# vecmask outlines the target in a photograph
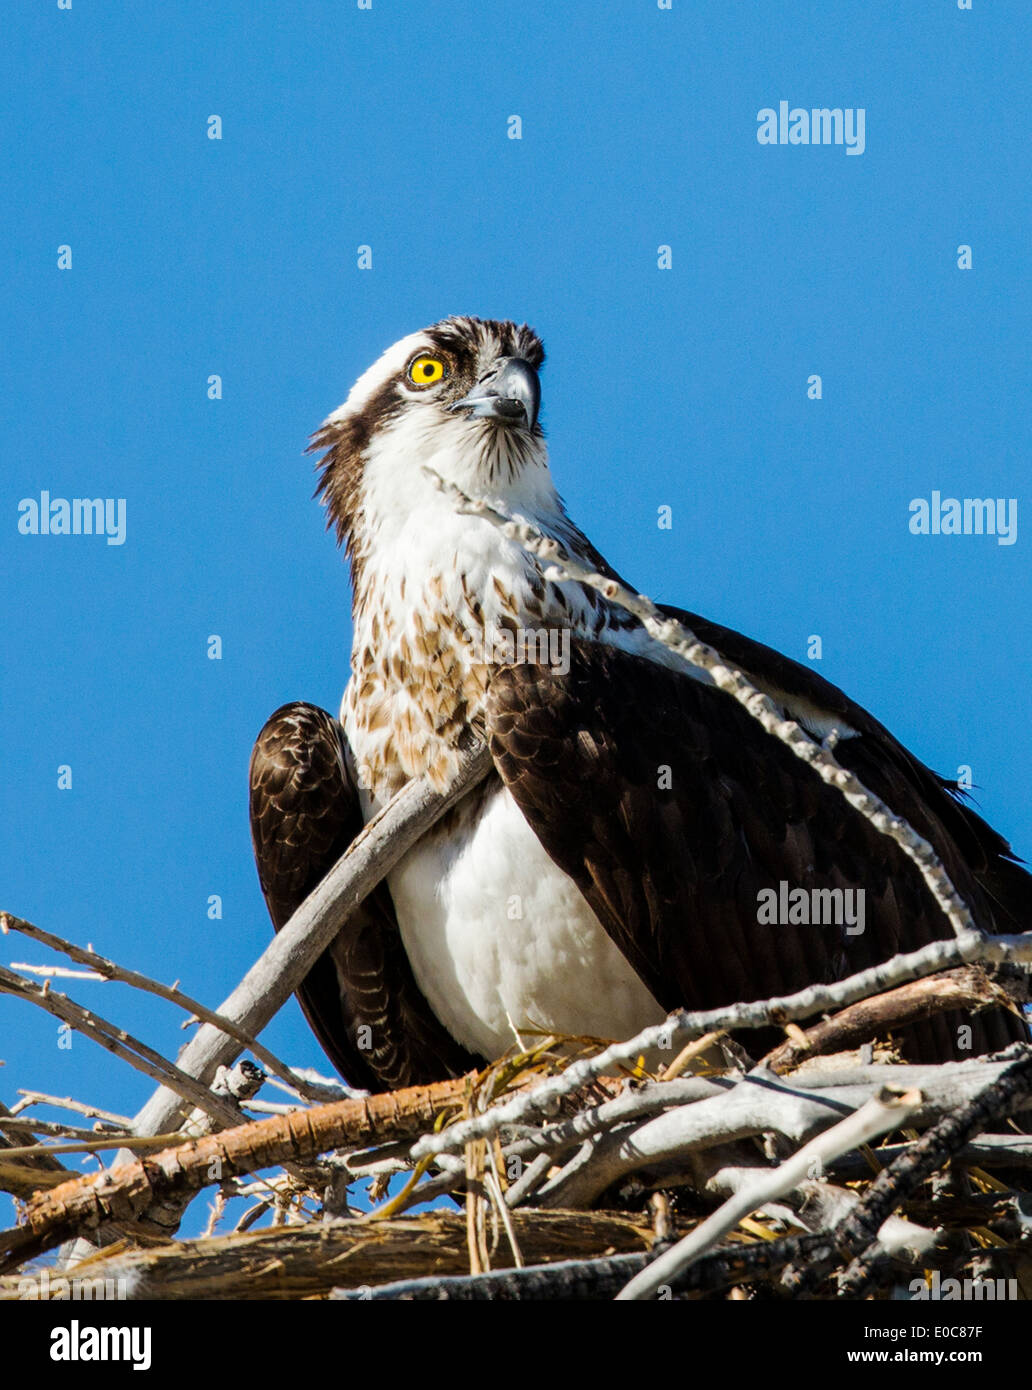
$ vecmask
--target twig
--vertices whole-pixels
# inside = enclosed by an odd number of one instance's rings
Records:
[[[96,971],[77,971],[67,967],[35,965],[23,962],[10,962],[10,969],[23,972],[47,979],[57,978],[102,981],[107,978]]]
[[[540,1186],[547,1176],[553,1164],[553,1154],[547,1151],[538,1154],[506,1192],[505,1199],[508,1206],[516,1207],[529,1198]],[[442,1155],[437,1155],[437,1161],[441,1160]]]
[[[307,1162],[326,1150],[350,1144],[393,1141],[419,1132],[462,1101],[468,1078],[459,1079],[358,1100],[347,1100],[242,1125],[166,1149],[145,1161],[133,1160],[97,1174],[74,1180],[27,1203],[23,1226],[0,1234],[0,1269],[4,1251],[21,1251],[30,1243],[40,1252],[81,1231],[95,1231],[109,1223],[143,1223],[149,1208],[241,1173],[257,1171],[286,1161]]]
[[[78,1139],[85,1140],[101,1138],[116,1138],[128,1135],[124,1128],[113,1134],[110,1128],[95,1128],[91,1130],[62,1123],[4,1116],[2,1120],[2,1127],[5,1132],[26,1133],[44,1135],[72,1141]],[[5,1156],[11,1157],[11,1150],[4,1149]]]
[[[974,1010],[996,1004],[1013,1009],[1013,1004],[1007,994],[978,967],[962,967],[910,983],[849,1006],[831,1018],[815,1025],[799,1038],[786,1041],[767,1054],[761,1064],[778,1073],[785,1073],[805,1058],[852,1049],[876,1037],[881,1037],[937,1013],[954,1009]]]
[[[0,993],[9,993],[25,999],[53,1015],[175,1093],[178,1105],[184,1099],[212,1114],[223,1123],[235,1124],[239,1113],[212,1094],[210,1090],[131,1034],[94,1012],[83,1008],[63,994],[49,989],[47,982],[40,986],[0,966]]]
[[[3,912],[0,916],[0,932],[15,931],[92,968],[90,972],[65,971],[62,967],[39,967],[12,965],[12,969],[30,970],[37,974],[117,981],[175,1004],[200,1020],[213,1025],[248,1048],[266,1068],[303,1094],[308,1090],[305,1080],[267,1048],[235,1023],[173,986],[169,987],[141,973],[122,966],[90,949],[80,947],[36,925]]]
[[[985,938],[974,932],[964,938],[935,941],[913,952],[900,955],[832,984],[815,984],[790,995],[730,1005],[703,1011],[677,1011],[663,1023],[651,1026],[625,1042],[615,1043],[594,1057],[582,1059],[537,1086],[436,1134],[423,1136],[410,1151],[414,1159],[458,1149],[472,1139],[489,1136],[506,1125],[520,1123],[537,1114],[553,1112],[562,1098],[625,1064],[633,1064],[642,1053],[677,1047],[710,1031],[758,1028],[833,1011],[867,996],[947,967],[977,960],[1032,960],[1032,932],[1017,936]]]
[[[582,1110],[567,1119],[547,1125],[525,1137],[509,1150],[524,1159],[538,1151],[538,1155],[506,1193],[507,1204],[514,1206],[527,1199],[562,1154],[602,1131],[613,1133],[634,1121],[639,1121],[662,1111],[725,1093],[734,1082],[726,1078],[693,1077],[672,1082],[651,1083],[639,1089],[627,1090],[617,1098]]]
[[[518,1301],[595,1300],[612,1298],[634,1273],[646,1266],[649,1257],[645,1254],[625,1254],[594,1259],[579,1259],[470,1276],[428,1277],[397,1281],[369,1289],[334,1289],[330,1296],[334,1301]]]
[[[921,1183],[992,1122],[1017,1111],[1032,1093],[1032,1047],[1017,1043],[996,1058],[1009,1063],[1002,1075],[942,1120],[876,1177],[853,1211],[832,1234],[836,1255],[855,1257],[840,1282],[840,1292],[859,1296],[866,1284],[871,1263],[877,1256],[878,1233],[885,1220]],[[797,1293],[816,1286],[826,1269],[826,1262],[818,1258],[789,1284]]]
[[[781,712],[770,697],[749,682],[741,671],[727,666],[718,651],[700,641],[687,626],[665,614],[646,596],[633,593],[615,578],[600,574],[571,557],[555,538],[544,535],[538,528],[505,512],[482,499],[474,499],[426,465],[424,470],[463,513],[481,517],[546,565],[542,577],[549,582],[576,582],[591,588],[636,617],[656,641],[692,665],[707,671],[719,688],[734,697],[766,731],[783,743],[827,784],[839,790],[846,800],[878,830],[896,843],[917,868],[958,939],[978,930],[968,907],[952,883],[933,847],[832,755],[830,740],[822,745]]]
[[[1004,1134],[992,1133],[982,1135],[976,1140],[966,1144],[952,1156],[954,1164],[966,1167],[1032,1169],[1032,1135],[1012,1133]],[[833,1171],[847,1181],[855,1181],[872,1176],[871,1166],[867,1158],[859,1154],[845,1155],[834,1162]],[[879,1146],[875,1154],[882,1168],[887,1166],[897,1158],[910,1151],[913,1141],[905,1143]]]
[[[579,1207],[595,1200],[601,1192],[629,1173],[643,1170],[663,1173],[665,1182],[671,1163],[690,1173],[696,1168],[690,1156],[753,1136],[775,1132],[795,1144],[806,1141],[865,1104],[886,1085],[921,1090],[922,1102],[910,1121],[914,1126],[931,1124],[1005,1073],[1006,1063],[981,1058],[965,1062],[917,1067],[876,1066],[806,1078],[782,1079],[758,1069],[731,1085],[725,1078],[712,1097],[667,1110],[654,1118],[645,1115],[640,1123],[614,1128],[608,1125],[589,1146],[579,1151],[535,1197],[536,1206]]]
[[[499,1217],[504,1227],[514,1262],[517,1268],[522,1268],[524,1263],[510,1213],[502,1188],[499,1165],[493,1144],[488,1143],[486,1147],[489,1166],[485,1174],[486,1183]]]
[[[3,1149],[3,1158],[8,1159],[24,1159],[44,1155],[51,1156],[101,1152],[122,1149],[137,1151],[152,1149],[161,1150],[189,1141],[177,1131],[165,1135],[153,1136],[130,1136],[120,1135],[103,1138],[97,1137],[74,1142],[53,1144],[37,1144]]]
[[[900,1125],[918,1108],[921,1094],[911,1091],[894,1094],[885,1089],[879,1096],[873,1097],[858,1111],[809,1143],[775,1169],[762,1172],[693,1231],[632,1279],[618,1295],[618,1302],[650,1298],[753,1211],[765,1203],[790,1192],[810,1176],[814,1165],[821,1167],[839,1154],[847,1152]]]
[[[364,829],[333,868],[276,935],[243,980],[218,1009],[218,1015],[252,1036],[258,1034],[297,988],[353,910],[432,824],[484,777],[493,765],[489,751],[479,744],[464,754],[454,778],[442,794],[425,777],[406,784]],[[236,1040],[205,1023],[179,1058],[179,1069],[201,1080],[210,1079],[218,1065],[230,1063],[240,1050]],[[134,1120],[134,1131],[143,1134],[170,1129],[182,1109],[178,1095],[163,1087],[149,1100]]]
[[[131,1126],[131,1119],[86,1103],[80,1102],[70,1097],[58,1098],[42,1092],[20,1089],[18,1093],[21,1099],[12,1106],[10,1112],[12,1116],[20,1115],[23,1111],[33,1105],[41,1104],[60,1109],[65,1109],[127,1129]]]

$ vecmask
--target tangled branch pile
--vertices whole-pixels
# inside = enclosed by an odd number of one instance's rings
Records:
[[[95,1131],[29,1119],[25,1110],[46,1097],[26,1092],[16,1112],[0,1110],[0,1186],[22,1201],[21,1222],[0,1236],[0,1299],[24,1297],[45,1253],[66,1242],[59,1275],[93,1289],[155,1298],[338,1298],[887,1297],[923,1289],[926,1279],[1006,1280],[1010,1296],[1032,1289],[1027,1185],[1032,1139],[1004,1121],[1032,1109],[1032,1047],[1016,1045],[998,1056],[925,1067],[898,1065],[876,1040],[935,1010],[1000,1003],[1001,989],[980,967],[962,966],[853,1002],[804,1031],[789,1022],[786,1042],[750,1068],[726,1030],[742,1021],[799,1012],[799,998],[726,1010],[727,1022],[708,1030],[706,1016],[673,1015],[666,1025],[610,1049],[586,1040],[545,1038],[480,1074],[382,1096],[319,1100],[322,1093],[255,1044],[264,1066],[298,1083],[288,1104],[271,1105],[254,1099],[268,1074],[250,1062],[220,1072],[205,1101],[176,1132],[145,1140],[109,1114]],[[92,1030],[118,1030],[45,987],[4,970],[0,985]],[[76,1179],[60,1166],[58,1154],[117,1146],[126,1151],[113,1168]],[[185,1207],[202,1189],[212,1192],[208,1235],[196,1240],[174,1239]],[[228,1200],[236,1195],[251,1199],[235,1230],[221,1234]],[[99,976],[140,979],[106,961]],[[830,988],[848,996],[864,985],[858,978]],[[6,924],[40,938],[39,930],[9,917]],[[257,1121],[246,1116],[257,1107],[280,1112]]]

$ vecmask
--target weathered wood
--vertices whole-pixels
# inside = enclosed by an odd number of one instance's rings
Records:
[[[426,778],[410,781],[366,827],[329,873],[270,942],[266,950],[216,1012],[256,1036],[292,994],[353,911],[425,831],[487,774],[493,765],[489,751],[479,743],[464,754],[456,776],[444,793],[436,791]],[[204,1024],[177,1061],[179,1070],[202,1081],[210,1081],[219,1065],[230,1065],[242,1049],[240,1043],[210,1024]],[[158,1134],[174,1127],[184,1108],[180,1097],[162,1086],[134,1119],[134,1132],[139,1135]]]
[[[13,1260],[25,1259],[27,1247],[39,1254],[71,1236],[96,1232],[112,1222],[167,1236],[155,1219],[171,1199],[234,1176],[289,1162],[305,1162],[332,1148],[392,1142],[432,1129],[440,1115],[462,1103],[468,1079],[460,1078],[425,1087],[414,1087],[388,1094],[336,1102],[227,1129],[60,1185],[28,1202],[22,1226],[0,1233],[0,1271],[10,1268]]]
[[[804,1059],[818,1055],[849,1050],[937,1013],[957,1009],[972,1011],[994,1005],[1015,1008],[1013,1001],[979,966],[966,966],[914,981],[853,1004],[807,1030],[803,1039],[790,1039],[769,1052],[761,1064],[782,1075]]]
[[[133,1297],[161,1299],[294,1299],[325,1294],[346,1281],[351,1288],[422,1275],[461,1275],[469,1270],[464,1213],[435,1210],[419,1216],[380,1221],[349,1218],[297,1227],[280,1227],[242,1234],[170,1243],[146,1249],[119,1250],[63,1272],[67,1278],[126,1280],[125,1290]],[[521,1250],[535,1263],[648,1249],[649,1227],[621,1214],[530,1212],[515,1212],[512,1218]],[[503,1228],[492,1233],[489,1221],[489,1249],[493,1268],[510,1268],[513,1259]],[[18,1297],[19,1276],[0,1278],[0,1301]]]

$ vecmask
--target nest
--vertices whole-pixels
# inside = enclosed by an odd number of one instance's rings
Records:
[[[33,1106],[56,1100],[28,1091],[14,1110],[0,1110],[0,1186],[18,1199],[20,1223],[0,1235],[0,1299],[55,1296],[178,1299],[737,1299],[1025,1298],[1032,1288],[1028,1186],[1032,1140],[1019,1126],[1032,1110],[1032,1047],[1018,1043],[1000,1054],[931,1066],[902,1065],[891,1045],[892,1033],[940,1008],[999,1006],[1001,985],[976,965],[905,984],[840,1009],[804,1031],[788,1023],[784,1042],[754,1066],[725,1030],[689,1038],[684,1016],[624,1046],[584,1038],[532,1037],[484,1072],[379,1096],[351,1095],[276,1064],[295,1084],[271,1076],[261,1058],[219,1070],[208,1096],[173,1134],[142,1138],[116,1116],[68,1099],[63,1106],[103,1117],[94,1130],[30,1117]],[[124,1150],[102,1173],[73,1178],[58,1160],[68,1151]],[[202,1192],[209,1197],[207,1232],[199,1239],[176,1238],[184,1211]],[[24,980],[52,1001],[67,998]],[[258,1098],[278,1084],[278,1101]]]

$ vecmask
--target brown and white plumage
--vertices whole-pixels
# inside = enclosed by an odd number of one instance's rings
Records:
[[[389,1089],[465,1071],[477,1061],[450,1037],[427,1006],[414,981],[398,932],[390,895],[382,882],[350,917],[348,929],[318,961],[297,993],[305,1016],[333,1064],[352,1085],[372,1090]],[[363,825],[359,798],[347,766],[343,735],[338,722],[321,708],[299,702],[280,707],[266,723],[253,749],[251,764],[251,827],[261,884],[275,929],[279,930],[348,847]]]
[[[353,564],[355,644],[339,722],[309,706],[284,706],[263,729],[252,759],[251,802],[256,858],[274,924],[280,926],[369,818],[408,778],[425,774],[444,785],[468,730],[487,738],[497,771],[403,858],[307,980],[300,995],[310,1023],[346,1079],[376,1089],[440,1077],[502,1051],[525,1029],[624,1037],[679,1005],[705,1007],[787,991],[849,972],[949,933],[910,861],[724,694],[658,645],[625,613],[578,584],[546,582],[533,560],[483,519],[460,514],[424,472],[425,464],[469,493],[502,503],[602,571],[606,564],[569,519],[554,488],[537,415],[537,372],[544,354],[533,331],[508,323],[453,318],[401,341],[367,372],[314,438],[325,453],[320,491]],[[815,735],[839,730],[838,757],[933,844],[982,927],[1015,931],[1032,916],[1032,881],[994,832],[867,713],[807,667],[692,614],[690,626]],[[757,893],[784,880],[800,888],[864,888],[867,924],[859,936],[832,926],[758,925]],[[1026,1035],[1020,1019],[996,1009],[965,1021],[948,1015],[916,1027],[905,1042],[914,1057],[953,1056],[959,1022],[971,1022],[976,1051]],[[557,629],[570,634],[569,670],[540,661],[507,662],[470,637],[519,629]]]

